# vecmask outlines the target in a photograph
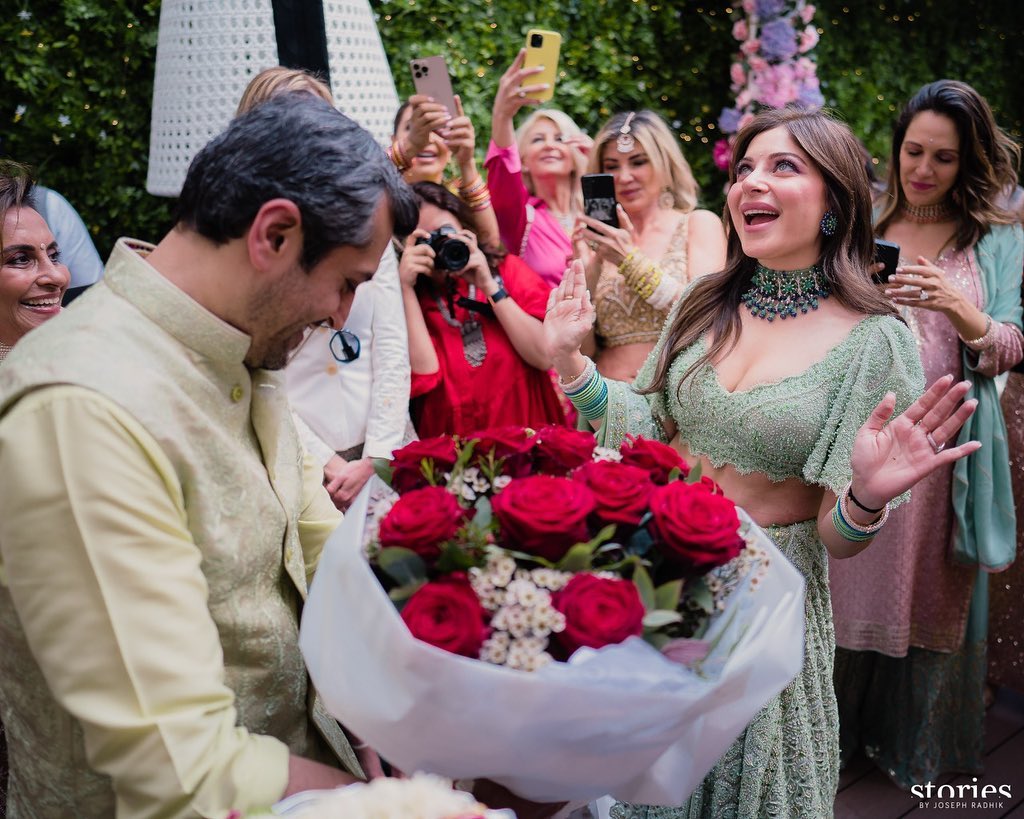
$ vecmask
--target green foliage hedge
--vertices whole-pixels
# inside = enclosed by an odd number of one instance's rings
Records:
[[[413,91],[407,65],[412,57],[446,53],[456,84],[477,127],[481,153],[488,135],[491,99],[498,79],[533,26],[563,33],[562,71],[555,102],[593,134],[613,111],[646,106],[661,111],[683,139],[683,148],[704,188],[705,204],[719,209],[724,176],[711,163],[711,149],[718,136],[715,121],[722,107],[731,104],[728,69],[736,45],[729,34],[737,13],[721,0],[371,0],[402,96]],[[170,202],[144,192],[152,84],[159,11],[159,0],[10,0],[0,22],[0,154],[31,164],[42,181],[65,194],[81,212],[104,256],[119,234],[157,240],[170,224]],[[816,51],[825,98],[856,130],[883,165],[887,155],[889,129],[901,102],[923,83],[942,76],[965,79],[989,98],[1002,125],[1019,139],[1024,128],[1024,95],[1019,90],[1024,71],[1024,21],[1014,0],[967,3],[958,0],[824,0],[815,19],[823,35]]]

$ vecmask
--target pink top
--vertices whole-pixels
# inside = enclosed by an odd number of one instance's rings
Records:
[[[913,487],[910,502],[893,510],[891,516],[870,547],[854,557],[842,560],[829,560],[836,643],[846,649],[875,651],[894,657],[903,657],[911,646],[938,652],[956,652],[963,644],[969,606],[978,568],[955,565],[948,557],[954,530],[952,495],[953,465],[936,469]],[[904,307],[903,314],[915,334],[927,384],[948,373],[962,379],[961,342],[951,322],[940,312]],[[1022,356],[1022,333],[1014,324],[994,323],[994,344],[979,354],[975,372],[992,377],[1011,368]],[[935,263],[944,270],[947,279],[981,310],[985,303],[973,247],[960,251],[945,251]]]
[[[523,183],[521,159],[515,144],[502,149],[491,140],[486,158],[487,181],[502,241],[509,253],[517,255],[551,287],[559,283],[573,252],[570,237],[543,200],[530,194]],[[528,230],[527,204],[534,208],[534,216]]]

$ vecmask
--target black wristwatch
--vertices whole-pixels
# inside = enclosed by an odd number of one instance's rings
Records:
[[[498,286],[498,288],[493,294],[488,297],[488,300],[492,306],[495,305],[502,300],[509,297],[509,293],[504,286],[504,281],[500,275],[494,277],[495,282]]]

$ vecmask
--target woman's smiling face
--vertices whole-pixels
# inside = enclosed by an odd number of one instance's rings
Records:
[[[13,346],[23,335],[58,314],[61,309],[61,300],[70,280],[68,268],[62,263],[55,239],[39,212],[27,207],[7,210],[2,228],[2,252],[0,256],[0,342]]]
[[[745,253],[767,267],[780,270],[795,270],[815,264],[821,256],[821,239],[820,222],[827,209],[827,188],[820,170],[784,127],[780,126],[759,134],[751,140],[744,155],[736,161],[736,179],[728,193],[727,200],[731,218]]]

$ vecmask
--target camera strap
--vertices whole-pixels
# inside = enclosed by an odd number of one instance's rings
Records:
[[[481,366],[486,357],[487,349],[481,323],[478,319],[471,317],[464,321],[460,321],[454,317],[454,306],[452,302],[455,294],[454,287],[450,286],[445,298],[438,296],[436,300],[442,317],[448,325],[460,331],[465,359],[470,366],[475,368]],[[470,297],[460,295],[454,298],[454,304],[470,312],[471,316],[473,311],[483,314],[490,314],[493,318],[493,310],[489,304],[472,299],[476,292],[476,287],[470,284]]]

